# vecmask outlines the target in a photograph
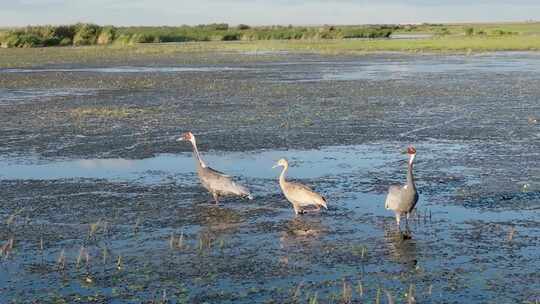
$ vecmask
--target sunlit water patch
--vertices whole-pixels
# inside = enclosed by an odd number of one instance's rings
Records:
[[[275,82],[306,82],[350,80],[369,80],[412,79],[416,77],[430,77],[434,75],[458,74],[477,75],[481,73],[491,73],[495,71],[499,73],[527,73],[538,75],[540,68],[540,57],[537,53],[518,52],[509,54],[503,53],[491,53],[468,56],[464,55],[451,55],[442,57],[436,55],[408,56],[388,54],[384,55],[368,55],[352,59],[335,61],[311,59],[303,59],[298,61],[258,64],[259,72],[266,71],[268,80]]]
[[[297,150],[265,150],[253,152],[234,152],[230,153],[216,152],[204,153],[205,161],[214,168],[235,175],[239,175],[248,178],[276,178],[280,170],[271,168],[279,158],[286,157],[291,161],[291,170],[296,178],[317,178],[321,176],[338,172],[350,172],[380,165],[391,156],[381,153],[377,153],[377,148],[370,146],[349,146],[345,147],[328,147],[318,150],[309,150],[305,151]],[[0,173],[0,178],[7,179],[55,179],[78,178],[131,179],[144,175],[149,171],[159,171],[174,174],[183,174],[192,173],[195,169],[195,163],[192,153],[181,153],[179,154],[162,154],[151,158],[134,160],[118,158],[112,159],[85,159],[58,161],[46,161],[26,158],[20,159],[0,158],[0,164],[3,169]]]
[[[409,60],[376,60],[372,62],[362,62],[362,61],[342,63],[325,68],[322,73],[322,80],[348,80],[369,79],[374,80],[397,79],[408,79],[412,77],[425,75],[450,73],[454,74],[475,73],[489,73],[495,71],[499,73],[519,72],[522,73],[526,72],[538,74],[540,70],[540,56],[533,53],[518,53],[513,56],[509,56],[506,54],[493,53],[473,56],[447,56],[443,58],[434,57],[430,56],[410,58]]]
[[[37,103],[59,98],[68,97],[75,97],[95,95],[98,90],[73,88],[57,89],[0,89],[0,106],[4,105],[25,104],[36,102]]]

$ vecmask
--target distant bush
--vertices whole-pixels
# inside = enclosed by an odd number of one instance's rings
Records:
[[[470,27],[465,28],[465,34],[466,36],[470,36],[474,35],[474,28]]]
[[[72,41],[77,31],[76,25],[59,25],[61,26],[56,26],[53,31],[54,35],[62,40],[65,38],[69,38]]]
[[[387,38],[391,35],[395,28],[387,27],[360,27],[358,28],[345,29],[343,37],[346,38]]]
[[[113,42],[115,38],[116,33],[116,29],[113,27],[109,26],[101,29],[99,34],[97,38],[97,44],[109,44]]]
[[[439,31],[435,32],[437,33],[435,34],[443,36],[451,34],[450,30],[448,28],[444,27],[443,27],[437,30]]]
[[[73,44],[73,43],[72,39],[68,37],[65,37],[61,39],[59,43],[59,46],[69,46]]]
[[[76,24],[77,31],[73,39],[73,44],[77,46],[87,45],[91,45],[96,44],[99,33],[101,28],[97,25],[93,24]]]
[[[239,24],[237,27],[238,30],[247,30],[251,28],[249,25],[243,24]]]
[[[491,32],[491,35],[496,36],[514,35],[518,34],[516,33],[518,32],[507,31],[500,29],[496,29]]]
[[[97,25],[80,23],[73,25],[68,25],[52,26],[48,25],[42,26],[30,26],[11,30],[3,34],[0,38],[0,44],[5,47],[29,47],[52,46],[84,45],[101,44],[108,44],[113,42],[116,37],[116,28],[111,26],[103,27]]]
[[[233,33],[227,33],[222,36],[221,40],[224,41],[234,41],[239,40],[241,39],[241,35],[240,33],[236,33],[232,32]]]
[[[114,40],[114,44],[123,45],[129,45],[133,44],[132,37],[131,35],[127,34],[121,34]]]
[[[149,43],[160,42],[159,37],[149,34],[135,34],[131,36],[131,41],[134,43]]]
[[[42,46],[43,42],[41,38],[37,35],[31,33],[19,32],[15,32],[7,35],[4,39],[3,45],[8,48],[15,47],[19,47],[24,48]]]
[[[474,34],[481,36],[486,35],[486,32],[483,30],[479,30]]]
[[[61,39],[58,37],[55,36],[53,37],[42,39],[42,45],[45,46],[55,46],[60,45]]]

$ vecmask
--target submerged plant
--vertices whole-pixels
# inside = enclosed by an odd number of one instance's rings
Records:
[[[351,303],[352,299],[352,290],[350,285],[344,280],[343,279],[342,295],[341,299],[343,303]]]
[[[415,288],[413,284],[410,284],[409,287],[407,294],[406,292],[407,303],[410,304],[416,303],[415,292]]]
[[[356,291],[360,297],[363,297],[364,293],[364,289],[362,281],[359,281],[356,287]]]
[[[79,253],[76,260],[76,268],[79,268],[80,264],[82,260],[83,255],[85,252],[85,247],[83,246],[82,245],[79,251]]]
[[[62,249],[58,259],[57,262],[57,263],[59,270],[64,270],[66,265],[65,249]]]

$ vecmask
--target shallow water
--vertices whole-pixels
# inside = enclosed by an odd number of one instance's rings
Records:
[[[403,180],[405,156],[393,145],[375,144],[371,145],[326,147],[319,150],[270,150],[231,153],[208,152],[203,155],[208,164],[235,176],[253,189],[256,199],[250,203],[229,198],[220,208],[206,202],[210,199],[197,184],[191,153],[165,154],[147,159],[99,159],[52,161],[28,158],[3,158],[1,180],[19,196],[28,188],[30,196],[22,200],[37,200],[49,207],[55,200],[78,199],[54,215],[43,209],[42,215],[16,210],[4,214],[21,212],[9,229],[17,238],[17,253],[3,262],[6,271],[0,277],[1,285],[21,291],[50,289],[58,279],[68,283],[60,294],[74,293],[81,297],[91,296],[96,290],[106,298],[120,296],[108,285],[155,284],[172,274],[167,268],[174,267],[188,298],[222,301],[261,301],[276,297],[290,301],[289,288],[295,289],[301,282],[304,286],[297,297],[306,300],[315,294],[322,298],[339,297],[343,282],[352,288],[361,281],[367,298],[375,298],[378,285],[398,297],[412,284],[418,289],[417,298],[426,301],[459,301],[464,294],[450,292],[453,288],[448,275],[470,264],[470,270],[460,270],[458,288],[472,292],[479,299],[487,299],[498,293],[483,286],[496,278],[490,273],[493,266],[502,278],[513,273],[506,262],[493,264],[491,259],[500,259],[511,246],[513,258],[534,268],[539,257],[536,248],[540,232],[537,222],[539,212],[512,210],[489,211],[448,204],[436,193],[424,194],[422,178],[417,181],[421,195],[417,215],[411,219],[412,240],[403,240],[397,232],[392,214],[383,208],[385,193],[367,192],[361,184],[369,178],[369,172],[395,167],[400,171],[399,180]],[[330,209],[321,213],[294,217],[289,204],[283,198],[277,185],[278,169],[269,169],[277,159],[284,156],[291,161],[290,178],[303,180],[327,196]],[[460,153],[472,147],[446,144],[425,144],[419,148],[417,170],[439,152]],[[35,238],[25,239],[26,231],[40,227],[48,245],[42,257]],[[81,246],[87,249],[95,262],[75,267]],[[162,296],[127,288],[126,294],[139,299],[157,299]],[[485,242],[489,249],[481,255],[487,261],[472,263],[480,247],[478,242]],[[59,250],[64,250],[68,265],[65,270],[58,270]],[[164,280],[161,292],[174,293],[179,288],[168,283],[173,278]],[[170,247],[170,235],[183,238],[182,249]],[[86,211],[85,201],[101,205],[102,211]],[[90,226],[81,222],[98,222],[96,236],[89,237]],[[123,269],[116,269],[118,256],[124,257]],[[518,231],[515,240],[507,241],[511,229]],[[178,200],[167,197],[175,192],[186,198]],[[81,182],[93,188],[83,190],[74,186]],[[121,190],[130,184],[139,185],[140,189]],[[45,273],[32,271],[34,267],[48,267]],[[18,298],[15,293],[6,290],[6,298]],[[63,234],[61,242],[53,240],[58,233]],[[426,156],[420,151],[440,151]],[[208,283],[213,287],[210,293],[204,288]],[[452,165],[439,170],[452,172]],[[46,191],[42,194],[32,192],[39,188]],[[57,183],[64,190],[52,190]],[[87,214],[82,218],[73,218],[82,212]],[[123,215],[119,218],[113,214],[120,210]],[[406,276],[396,281],[397,273]],[[110,283],[109,274],[117,278]],[[383,189],[389,181],[381,181]],[[285,278],[276,273],[287,272]],[[110,255],[103,257],[103,249]],[[355,298],[363,298],[355,291]],[[429,288],[433,294],[425,295]]]
[[[0,103],[3,107],[0,140],[0,248],[13,238],[14,248],[0,253],[0,301],[85,302],[206,302],[210,303],[305,302],[315,297],[325,303],[376,301],[378,292],[384,304],[389,293],[397,303],[407,302],[407,294],[412,287],[417,303],[499,302],[506,303],[539,301],[540,196],[538,130],[534,118],[540,115],[538,83],[540,56],[534,53],[498,53],[475,56],[409,56],[390,54],[361,57],[327,57],[280,54],[284,60],[216,65],[184,66],[165,62],[105,67],[50,67],[1,71]],[[210,196],[199,186],[190,145],[174,141],[180,133],[189,129],[196,133],[204,159],[211,167],[230,174],[253,191],[255,200],[224,199],[219,207],[210,202]],[[412,142],[418,150],[415,173],[421,198],[407,234],[398,232],[393,214],[383,208],[387,186],[405,181],[406,159],[402,151]],[[292,163],[288,177],[306,183],[327,197],[330,210],[296,217],[276,182],[280,171],[270,168],[282,156]],[[149,110],[123,117],[73,116],[69,112],[80,107],[104,107]]]
[[[357,170],[367,169],[373,166],[382,164],[389,156],[379,152],[375,146],[337,146],[320,149],[303,151],[295,150],[265,150],[259,151],[224,153],[212,152],[204,154],[206,161],[212,164],[219,164],[219,169],[235,175],[239,174],[247,178],[271,178],[277,176],[280,171],[272,168],[273,164],[283,157],[289,158],[293,163],[295,175],[300,178],[319,178],[327,172],[353,172]],[[196,164],[190,152],[180,154],[162,154],[148,159],[83,159],[59,161],[44,161],[37,158],[6,158],[0,159],[1,172],[0,179],[59,179],[78,178],[121,179],[128,180],[144,176],[149,171],[160,171],[172,175],[192,173]],[[359,158],[358,154],[369,155],[368,158]]]

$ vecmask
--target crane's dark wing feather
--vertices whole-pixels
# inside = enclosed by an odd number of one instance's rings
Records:
[[[231,176],[219,171],[214,169],[210,167],[206,167],[206,169],[212,173],[223,176],[224,177],[231,177]]]

